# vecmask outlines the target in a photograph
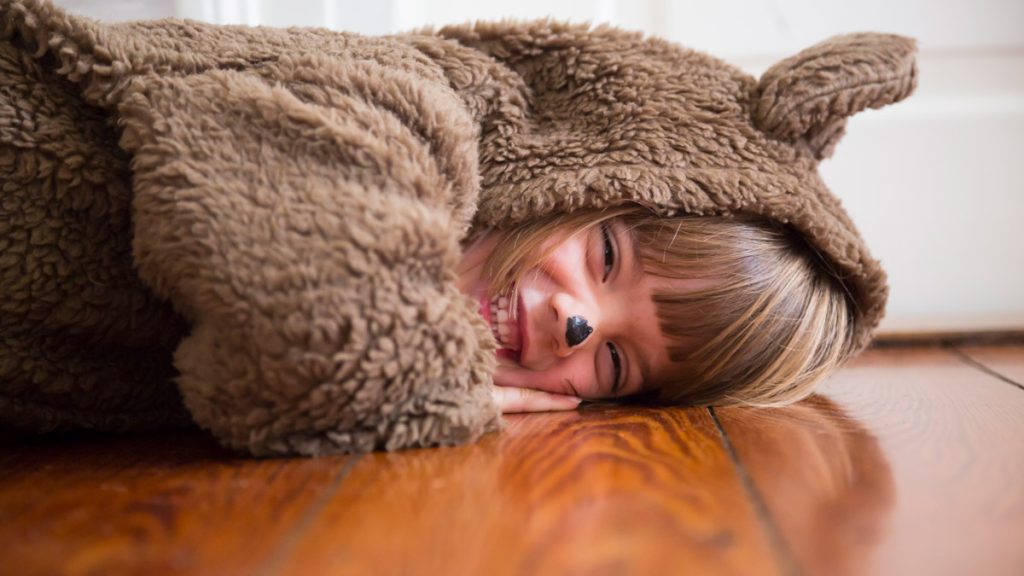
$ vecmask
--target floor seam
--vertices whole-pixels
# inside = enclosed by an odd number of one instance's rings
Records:
[[[756,515],[763,531],[768,537],[770,546],[774,549],[779,566],[783,574],[790,576],[799,576],[801,573],[784,539],[780,530],[746,468],[739,457],[713,407],[707,407],[709,412],[722,440],[724,447],[732,462],[742,485],[754,506]]]
[[[302,537],[312,524],[315,519],[337,492],[345,478],[357,462],[363,457],[362,453],[350,455],[329,487],[308,506],[300,519],[268,557],[256,574],[260,576],[268,576],[280,573],[285,563]]]
[[[980,362],[955,346],[951,346],[948,348],[958,355],[962,361],[977,368],[990,375],[995,377],[1024,391],[1024,385],[1015,381]]]

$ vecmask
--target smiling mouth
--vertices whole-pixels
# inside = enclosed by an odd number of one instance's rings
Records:
[[[489,317],[492,333],[501,348],[498,352],[499,356],[519,361],[522,345],[522,336],[517,318],[518,314],[516,302],[512,298],[513,292],[511,288],[507,293],[493,296],[489,303]]]

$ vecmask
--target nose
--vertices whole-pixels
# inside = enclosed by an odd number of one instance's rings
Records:
[[[563,291],[553,294],[550,301],[550,305],[554,316],[554,322],[550,327],[555,353],[561,357],[567,357],[585,346],[595,332],[600,332],[602,323],[597,303],[584,296]]]
[[[581,316],[570,316],[566,322],[566,341],[571,348],[584,342],[593,331],[592,327],[588,325],[587,320]]]

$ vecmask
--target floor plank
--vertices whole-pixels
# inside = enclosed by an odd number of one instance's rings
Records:
[[[769,410],[730,408],[715,412],[789,548],[806,574],[958,574],[1015,575],[1024,573],[1024,405],[1024,391],[974,366],[952,351],[936,348],[872,350],[830,379],[820,396],[798,406]]]
[[[731,574],[776,573],[779,566],[706,409],[647,409],[596,406],[577,412],[512,416],[508,430],[472,446],[367,456],[358,462],[334,498],[280,561],[281,574],[310,574],[666,574],[679,572]]]
[[[2,478],[0,482],[0,554],[7,574],[247,574],[262,566],[290,529],[306,515],[319,498],[337,489],[347,457],[312,460],[246,460],[222,449],[203,433],[179,431],[128,437],[95,436],[67,440],[38,440],[25,444],[3,446]]]
[[[1018,345],[1008,346],[958,346],[956,350],[999,376],[1019,386],[1024,390],[1024,345]]]

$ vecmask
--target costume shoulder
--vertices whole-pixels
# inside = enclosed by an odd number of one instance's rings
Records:
[[[174,353],[179,389],[192,418],[227,445],[261,455],[279,453],[318,454],[456,443],[472,440],[501,424],[489,390],[494,341],[472,301],[454,287],[460,239],[469,226],[479,187],[476,123],[441,71],[416,48],[394,39],[362,37],[319,29],[283,29],[218,26],[177,19],[107,25],[73,16],[46,2],[0,2],[6,37],[27,54],[47,58],[58,74],[76,83],[85,103],[103,110],[119,129],[118,147],[130,156],[133,263],[145,285],[188,321],[188,332]]]

